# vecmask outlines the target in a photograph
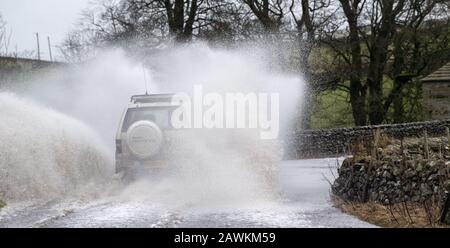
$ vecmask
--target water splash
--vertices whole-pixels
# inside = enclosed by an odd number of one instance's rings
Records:
[[[67,188],[71,189],[78,179],[67,180],[66,178],[81,178],[93,164],[84,160],[86,151],[92,151],[91,156],[96,157],[94,164],[101,168],[111,170],[110,166],[99,165],[112,159],[114,148],[114,138],[120,116],[131,95],[144,93],[145,89],[142,70],[142,59],[149,70],[149,88],[151,93],[170,92],[185,92],[190,94],[194,85],[202,85],[205,92],[268,92],[280,94],[281,124],[281,132],[287,134],[300,107],[300,102],[303,92],[303,82],[301,77],[278,69],[270,54],[270,49],[255,47],[249,44],[237,49],[221,49],[211,48],[201,42],[185,46],[165,49],[140,59],[129,58],[123,51],[113,50],[104,53],[92,61],[51,70],[19,87],[13,85],[10,90],[80,120],[102,137],[102,142],[92,143],[86,127],[78,122],[73,122],[54,112],[38,108],[33,118],[42,122],[42,132],[31,129],[21,135],[26,139],[38,139],[45,135],[43,147],[46,156],[38,164],[50,164],[40,169],[39,173],[33,174],[31,168],[34,164],[27,160],[24,162],[13,156],[8,157],[14,161],[20,161],[22,165],[17,172],[13,172],[10,165],[8,170],[15,175],[15,179],[9,178],[3,194],[17,194],[11,186],[23,183],[32,192],[25,195],[40,195],[47,191],[63,195]],[[164,180],[157,182],[147,180],[135,183],[122,189],[119,193],[123,198],[141,198],[156,202],[171,204],[175,202],[220,205],[225,203],[250,202],[262,194],[260,189],[268,186],[274,188],[273,184],[265,182],[266,175],[260,176],[258,170],[266,165],[271,173],[276,173],[272,166],[278,163],[280,159],[278,146],[257,148],[258,140],[251,138],[246,131],[231,136],[227,134],[196,136],[187,137],[172,160],[174,170]],[[26,125],[27,112],[12,120],[15,125],[0,128],[0,132],[13,133],[19,130],[10,127]],[[33,192],[32,185],[43,183],[53,180],[48,189]],[[13,149],[22,149],[23,144],[15,144],[9,154],[21,154]],[[25,110],[31,108],[31,104],[23,104],[16,108]],[[63,172],[58,166],[62,160],[65,165]],[[66,155],[54,157],[59,151],[63,153],[69,151]],[[212,146],[211,141],[221,141],[220,145]],[[109,148],[109,152],[104,152],[104,145]],[[4,147],[9,142],[0,142]],[[104,154],[110,154],[105,161]],[[48,126],[44,122],[51,122]]]
[[[69,195],[86,186],[103,180],[112,174],[112,162],[110,153],[105,148],[92,130],[80,122],[64,115],[41,106],[37,103],[19,98],[12,94],[0,93],[0,115],[2,119],[0,123],[0,198],[11,201],[38,199],[50,199]]]

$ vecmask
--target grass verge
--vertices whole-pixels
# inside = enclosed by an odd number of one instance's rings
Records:
[[[439,224],[436,219],[431,219],[429,214],[421,205],[407,204],[395,204],[388,206],[373,202],[361,203],[345,201],[336,196],[332,196],[332,200],[335,206],[345,213],[352,215],[363,221],[385,228],[448,228],[450,226]]]

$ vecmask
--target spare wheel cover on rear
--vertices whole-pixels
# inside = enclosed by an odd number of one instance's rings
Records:
[[[126,135],[127,141],[127,145],[131,153],[136,157],[140,159],[149,159],[155,155],[160,151],[162,145],[163,139],[162,131],[160,129],[154,122],[148,121],[138,121],[129,127]]]

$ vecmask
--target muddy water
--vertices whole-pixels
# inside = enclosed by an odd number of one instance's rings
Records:
[[[188,200],[182,199],[178,202],[173,199],[161,198],[154,194],[155,189],[149,188],[145,190],[145,186],[157,186],[143,182],[117,189],[118,185],[107,185],[114,188],[114,194],[106,194],[93,199],[92,197],[60,200],[51,202],[10,204],[0,212],[0,227],[373,227],[370,224],[363,222],[341,212],[332,206],[329,200],[329,186],[327,179],[333,178],[330,168],[336,167],[336,159],[285,161],[281,163],[279,177],[281,193],[279,197],[267,199],[259,198],[246,201],[226,202],[211,202],[207,200],[202,201],[197,198]],[[159,187],[158,192],[166,192],[169,196],[174,189],[169,187],[163,189]]]

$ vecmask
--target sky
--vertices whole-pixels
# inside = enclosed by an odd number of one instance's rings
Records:
[[[0,12],[4,20],[8,23],[8,28],[12,33],[10,47],[10,51],[15,51],[16,47],[19,53],[28,50],[36,50],[36,32],[39,32],[41,47],[41,59],[49,59],[47,40],[48,35],[52,43],[52,53],[57,60],[60,55],[57,46],[63,41],[68,32],[75,28],[75,26],[79,19],[81,13],[84,8],[88,7],[90,0],[0,0]]]

